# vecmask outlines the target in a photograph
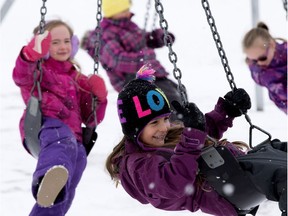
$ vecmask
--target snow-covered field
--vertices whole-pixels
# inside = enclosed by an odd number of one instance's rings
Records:
[[[14,84],[11,76],[15,60],[22,46],[30,40],[33,28],[39,24],[41,1],[31,0],[15,1],[13,5],[0,26],[0,65],[1,69],[0,90],[1,109],[0,118],[0,133],[1,137],[0,150],[0,216],[11,216],[28,215],[34,203],[30,188],[32,175],[37,161],[26,153],[21,145],[18,124],[19,119],[25,107],[20,96],[19,90]],[[183,73],[182,82],[188,90],[190,100],[196,102],[205,113],[213,108],[218,97],[224,95],[230,88],[210,31],[200,0],[163,0],[164,15],[168,22],[168,29],[175,34],[176,40],[173,50],[177,53],[178,59],[177,65]],[[153,215],[162,216],[191,215],[189,211],[175,212],[169,212],[156,209],[149,205],[143,205],[129,197],[121,187],[116,188],[104,168],[105,161],[107,156],[122,137],[115,104],[117,95],[111,86],[104,70],[101,67],[99,73],[105,78],[109,91],[109,103],[104,121],[98,128],[98,140],[88,159],[88,166],[78,187],[77,195],[67,216],[92,215],[110,216],[115,215],[136,216]],[[287,140],[287,116],[279,110],[268,98],[267,91],[263,88],[264,100],[264,111],[260,112],[256,111],[255,85],[244,62],[244,56],[241,49],[241,41],[246,31],[250,29],[252,24],[251,11],[251,0],[211,0],[210,6],[237,86],[245,89],[250,94],[253,104],[249,114],[253,123],[271,133],[273,138]],[[46,19],[60,18],[72,25],[77,35],[81,37],[87,29],[94,29],[96,24],[96,12],[97,0],[78,1],[74,0],[51,0],[46,2],[47,10]],[[259,5],[260,19],[269,25],[272,36],[287,38],[287,23],[282,1],[260,0]],[[243,116],[234,121],[234,127],[224,135],[230,140],[240,140],[248,142],[249,136],[249,125]],[[144,26],[144,19],[147,1],[134,0],[132,10],[135,14],[134,19],[140,26]],[[84,51],[80,50],[76,57],[82,67],[82,72],[86,74],[93,74],[93,62]],[[264,202],[260,208],[258,216],[275,216],[280,215],[276,202]],[[167,47],[157,51],[157,55],[162,63],[171,72],[174,66],[169,62]],[[256,144],[267,138],[256,130],[253,134],[253,139]],[[199,211],[192,215],[196,216],[205,215]],[[0,0],[1,7],[5,0]],[[151,21],[153,16],[151,11]]]

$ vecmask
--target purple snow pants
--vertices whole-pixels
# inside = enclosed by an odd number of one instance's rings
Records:
[[[42,178],[48,169],[56,165],[63,165],[68,170],[69,174],[67,183],[58,196],[53,206],[48,208],[40,207],[36,202],[29,216],[64,216],[70,207],[74,197],[76,188],[81,178],[87,162],[86,152],[83,145],[77,142],[73,133],[68,126],[58,119],[44,117],[43,124],[39,135],[40,143],[40,151],[36,169],[33,175],[32,190],[33,195],[36,200],[37,191]]]

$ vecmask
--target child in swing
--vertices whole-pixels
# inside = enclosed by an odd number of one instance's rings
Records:
[[[101,34],[100,63],[106,71],[112,85],[117,92],[120,92],[126,83],[133,79],[135,75],[134,73],[142,66],[149,63],[156,71],[155,75],[156,77],[155,83],[164,91],[169,101],[178,100],[176,101],[181,101],[181,96],[177,90],[177,86],[173,81],[168,78],[169,74],[160,62],[156,58],[155,48],[160,48],[164,46],[164,32],[160,29],[156,29],[151,32],[147,32],[137,26],[138,25],[131,20],[134,14],[130,12],[131,4],[131,0],[103,0],[103,8],[104,17],[100,24],[102,30]],[[93,58],[94,54],[96,34],[96,30],[91,30],[86,33],[81,41],[81,47]],[[169,38],[168,42],[172,44],[175,38],[173,34],[169,33]]]
[[[44,34],[39,34],[39,27],[34,28],[34,37],[28,44],[22,48],[16,62],[13,72],[13,78],[16,84],[20,88],[23,101],[27,104],[34,81],[33,74],[39,59],[43,58],[41,62],[42,71],[42,77],[41,86],[42,96],[41,109],[43,118],[41,130],[38,135],[39,139],[40,151],[36,168],[33,174],[32,193],[36,200],[36,202],[29,216],[64,216],[70,207],[74,198],[76,188],[86,167],[87,159],[87,154],[82,141],[82,123],[90,127],[95,127],[95,119],[88,119],[93,112],[92,105],[92,95],[96,96],[96,108],[97,124],[101,123],[104,117],[107,104],[107,92],[104,81],[100,76],[96,75],[86,76],[79,71],[79,67],[73,60],[79,45],[79,41],[71,28],[67,23],[60,20],[51,20],[44,25]],[[20,121],[20,130],[25,149],[30,153],[25,142],[24,125],[25,111]],[[32,95],[38,95],[37,87]]]
[[[259,22],[257,26],[245,34],[243,41],[243,49],[245,54],[247,55],[246,62],[249,67],[253,79],[258,85],[263,86],[267,88],[269,93],[269,97],[274,103],[278,108],[287,114],[287,40],[280,38],[274,38],[270,35],[268,26],[264,22]]]
[[[128,83],[119,94],[117,102],[119,118],[124,136],[120,143],[116,146],[108,157],[106,163],[106,167],[113,180],[121,184],[129,195],[143,204],[151,204],[157,208],[170,211],[187,210],[194,212],[200,210],[211,215],[222,216],[230,216],[245,215],[217,193],[198,175],[198,160],[202,149],[207,143],[207,135],[220,139],[225,131],[232,126],[233,119],[251,108],[250,96],[242,88],[227,93],[224,98],[219,98],[214,110],[204,116],[193,102],[184,108],[176,101],[172,101],[181,122],[169,122],[171,111],[170,106],[164,93],[153,83],[154,77],[154,70],[144,65],[137,73],[136,78]],[[241,149],[246,146],[242,144],[235,145],[226,141],[222,141],[234,155],[242,155],[246,154]],[[279,201],[280,192],[287,194],[281,190],[276,196],[275,200]],[[285,200],[282,207],[286,210]],[[283,181],[287,182],[287,177]]]

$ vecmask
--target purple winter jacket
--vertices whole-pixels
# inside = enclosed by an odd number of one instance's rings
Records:
[[[153,48],[164,46],[163,38],[164,34],[162,30],[158,29],[153,32],[153,40],[151,37],[151,32],[144,33],[135,23],[131,21],[131,18],[126,18],[118,20],[103,18],[101,24],[102,32],[101,39],[102,41],[100,51],[100,63],[106,71],[110,79],[112,85],[117,92],[121,91],[126,82],[128,77],[135,77],[135,72],[139,70],[143,64],[150,63],[156,72],[155,77],[166,77],[169,75],[164,68],[156,58],[155,52]],[[81,45],[83,49],[87,50],[88,54],[93,58],[94,54],[96,36],[96,32],[93,30],[89,32],[85,42]],[[174,38],[172,35],[172,39],[174,42]]]
[[[218,102],[213,111],[205,115],[207,123],[207,133],[194,129],[191,130],[185,129],[180,142],[175,149],[159,148],[153,148],[143,147],[143,142],[136,145],[130,141],[126,141],[125,146],[125,154],[119,160],[119,177],[122,185],[129,195],[143,204],[150,204],[159,209],[175,211],[182,210],[188,210],[195,213],[199,209],[203,212],[217,216],[237,216],[235,209],[231,204],[218,194],[205,183],[203,187],[209,190],[204,190],[197,185],[196,178],[198,170],[198,165],[197,160],[199,157],[207,134],[216,138],[221,138],[228,127],[232,127],[232,122],[233,118],[227,117],[223,107],[223,99],[219,98]],[[232,144],[228,144],[228,148],[235,154],[242,154]]]
[[[42,63],[42,67],[43,75],[41,83],[42,100],[41,104],[41,108],[43,116],[56,118],[64,122],[74,133],[78,141],[82,143],[82,130],[81,125],[83,122],[87,126],[94,126],[93,117],[91,121],[87,122],[88,118],[92,111],[91,106],[92,101],[91,98],[91,88],[88,84],[87,77],[76,70],[76,69],[70,61],[61,62],[55,60],[50,57]],[[22,97],[26,106],[30,97],[30,92],[34,83],[33,74],[36,67],[36,62],[30,62],[25,60],[22,55],[22,50],[17,59],[13,72],[13,79],[16,85],[20,87]],[[98,101],[96,113],[98,124],[103,120],[105,114],[107,103],[107,98],[103,101]],[[24,131],[24,124],[25,110],[20,121],[20,132],[23,141],[25,136]],[[38,96],[37,88],[36,87],[33,94]]]
[[[269,92],[270,99],[274,102],[276,106],[287,114],[287,42],[281,43],[283,44],[276,43],[276,49],[273,58],[271,62],[268,66],[260,66],[252,62],[248,62],[252,77],[254,81],[258,84],[267,88]]]

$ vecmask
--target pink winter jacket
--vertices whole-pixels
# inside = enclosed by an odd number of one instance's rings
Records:
[[[91,106],[92,101],[91,98],[91,87],[87,84],[88,77],[77,71],[73,64],[69,61],[61,62],[50,58],[43,61],[42,66],[43,75],[41,83],[42,101],[41,105],[42,115],[48,117],[56,118],[62,121],[71,128],[79,142],[82,142],[82,131],[81,124],[83,123],[92,127],[94,123],[93,118],[89,123],[87,120],[92,111]],[[36,67],[36,62],[30,62],[25,59],[21,52],[16,61],[15,67],[13,71],[13,79],[16,85],[20,87],[22,97],[26,106],[31,95],[30,92],[34,83],[33,74]],[[105,114],[107,103],[107,99],[98,102],[96,109],[97,122],[100,123],[103,119]],[[25,109],[23,115],[20,121],[20,130],[22,141],[24,140],[24,125]],[[34,95],[38,95],[37,88],[35,88]]]

